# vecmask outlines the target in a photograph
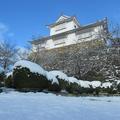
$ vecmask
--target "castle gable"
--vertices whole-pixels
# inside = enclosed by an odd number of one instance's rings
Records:
[[[61,16],[60,16],[56,22],[57,23],[65,20],[71,17],[64,15]]]
[[[79,23],[76,18],[75,16],[69,16],[63,15],[61,16],[60,16],[56,22],[52,24],[48,25],[48,26],[50,30],[50,36],[53,35],[58,34],[71,30],[75,29],[80,27]]]

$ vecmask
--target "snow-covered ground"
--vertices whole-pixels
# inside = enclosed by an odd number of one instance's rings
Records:
[[[0,94],[0,120],[120,120],[120,97],[73,97],[57,96],[53,94],[37,93],[22,93],[11,91],[13,92],[4,93],[4,92]]]

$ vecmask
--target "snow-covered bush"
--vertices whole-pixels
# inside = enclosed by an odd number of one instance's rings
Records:
[[[47,79],[51,82],[50,83],[48,87],[48,90],[51,91],[57,91],[57,92],[61,90],[59,84],[58,80],[55,75],[50,72],[47,72],[46,70],[46,75]]]
[[[38,89],[40,90],[47,89],[50,83],[47,79],[46,75],[46,71],[43,69],[38,65],[29,61],[21,60],[22,61],[17,61],[19,62],[15,63],[13,71],[13,79],[14,87],[18,89],[24,88],[33,89]]]
[[[117,87],[118,92],[120,93],[120,84],[118,84]]]
[[[79,84],[78,80],[76,78],[72,77],[68,77],[68,80],[69,84],[66,89],[66,91],[70,92],[68,93],[79,94],[80,92],[81,86]]]
[[[80,89],[81,89],[80,85],[74,82],[75,83],[69,83],[69,85],[66,89],[69,93],[78,94],[80,94]]]
[[[60,71],[50,71],[49,74],[55,76],[55,79],[56,77],[59,83],[58,88],[58,90],[66,90],[67,92],[75,94],[92,93],[100,86],[101,82],[97,81],[96,82],[94,81],[92,82],[79,80],[73,77],[68,77],[67,75]]]
[[[59,90],[67,90],[67,89],[69,86],[69,80],[67,76],[67,75],[60,71],[50,71],[49,73],[56,77],[57,81],[58,79],[59,86]]]
[[[69,84],[70,82],[68,89],[68,91],[72,93],[83,94],[90,94],[97,93],[99,86],[100,88],[101,82],[99,81],[93,81],[91,82],[87,81],[79,80],[73,77],[69,77]]]
[[[100,93],[105,93],[114,94],[118,92],[120,92],[120,82],[119,80],[115,81],[109,81],[111,80],[105,81],[91,81],[79,80],[73,77],[69,77],[65,74],[63,72],[54,70],[55,71],[46,71],[38,65],[29,61],[23,60],[16,62],[13,68],[13,73],[8,73],[5,82],[5,86],[8,87],[13,87],[17,89],[24,90],[22,89],[33,90],[37,90],[41,91],[46,89],[46,90],[50,91],[59,92],[63,90],[64,90],[70,93],[77,94],[92,94],[97,95]]]

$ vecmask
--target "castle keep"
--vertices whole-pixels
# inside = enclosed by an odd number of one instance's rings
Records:
[[[86,25],[81,25],[75,16],[69,16],[63,15],[58,18],[58,19],[55,23],[48,25],[48,27],[50,30],[50,35],[48,36],[39,38],[32,41],[31,42],[33,51],[40,50],[46,50],[53,49],[61,47],[68,46],[70,45],[79,43],[94,40],[104,40],[105,35],[107,32],[107,20],[105,19],[97,21],[94,23],[93,23]]]

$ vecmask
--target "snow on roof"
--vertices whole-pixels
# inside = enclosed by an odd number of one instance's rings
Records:
[[[54,70],[55,71],[50,71],[49,73],[54,75],[60,79],[67,81],[69,81],[69,77],[68,79],[67,75],[60,71]]]
[[[28,68],[31,72],[36,73],[43,75],[46,75],[46,72],[42,67],[35,63],[25,60],[21,60],[17,62],[16,62],[13,68],[15,68],[19,66],[22,67]]]

